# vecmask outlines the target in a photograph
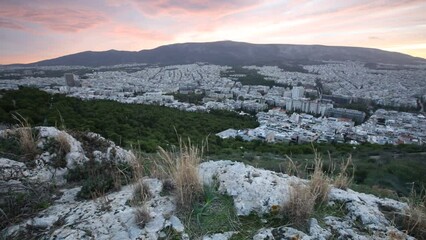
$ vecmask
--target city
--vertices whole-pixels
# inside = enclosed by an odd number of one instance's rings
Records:
[[[30,86],[39,88],[50,93],[59,93],[87,100],[96,99],[105,99],[132,104],[155,104],[187,111],[208,111],[213,109],[252,113],[256,114],[260,127],[253,129],[241,129],[217,134],[224,138],[239,136],[246,140],[256,139],[271,142],[292,142],[296,143],[317,142],[329,142],[358,144],[365,142],[381,144],[424,144],[426,137],[425,117],[420,113],[399,113],[377,109],[367,120],[365,112],[332,106],[339,102],[349,103],[370,101],[383,106],[402,107],[415,109],[426,100],[426,83],[423,78],[426,74],[426,66],[406,66],[407,70],[378,70],[370,69],[359,63],[353,62],[340,62],[321,65],[304,66],[305,72],[288,72],[275,66],[265,66],[261,67],[247,66],[242,69],[253,70],[267,81],[273,81],[277,86],[262,85],[262,81],[257,85],[243,85],[239,80],[247,74],[236,72],[233,67],[204,64],[177,65],[161,67],[141,65],[124,65],[116,66],[120,71],[103,67],[88,69],[80,67],[88,72],[80,77],[71,73],[80,69],[61,66],[53,68],[65,72],[64,77],[32,77],[31,74],[52,70],[52,67],[43,67],[37,70],[29,69],[18,69],[24,74],[21,80],[0,79],[0,89],[16,89],[20,86]],[[176,94],[192,96],[200,101],[194,102],[186,102],[175,99]],[[15,69],[3,68],[0,72],[4,77],[20,75],[10,73]]]

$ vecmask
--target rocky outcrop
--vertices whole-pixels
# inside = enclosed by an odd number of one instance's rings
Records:
[[[93,160],[98,161],[102,161],[106,160],[118,162],[129,162],[136,157],[132,152],[115,145],[112,141],[107,140],[99,135],[94,133],[83,133],[88,140],[93,141],[101,142],[107,147],[102,151],[97,149],[93,151],[84,147],[83,144],[67,132],[59,130],[53,127],[38,127],[34,130],[39,132],[34,140],[39,154],[33,159],[26,159],[22,161],[0,158],[0,180],[5,181],[13,180],[39,182],[53,182],[57,185],[62,185],[66,182],[64,177],[68,170],[89,161],[88,155],[93,156]],[[16,135],[17,130],[6,130],[0,131],[0,137],[6,138]],[[58,144],[66,145],[66,152],[60,152]]]
[[[183,220],[178,217],[174,196],[163,194],[163,184],[161,180],[150,178],[143,178],[139,182],[130,184],[115,192],[110,192],[100,197],[82,201],[75,198],[82,187],[67,188],[61,181],[65,181],[64,175],[68,170],[89,160],[127,162],[135,158],[132,153],[117,146],[113,143],[96,134],[73,135],[53,128],[41,127],[38,132],[37,145],[41,152],[36,158],[36,166],[27,166],[25,162],[0,157],[0,186],[7,186],[8,191],[25,191],[25,183],[30,182],[57,181],[60,192],[52,204],[36,215],[17,224],[4,229],[2,233],[9,238],[23,238],[30,235],[45,239],[166,239],[171,236],[189,240]],[[320,217],[310,219],[306,229],[297,229],[289,225],[266,227],[260,225],[253,235],[253,239],[390,239],[414,239],[396,228],[386,216],[383,210],[402,214],[407,206],[405,203],[348,190],[332,188],[329,194],[328,206],[341,206],[341,215],[330,214]],[[199,166],[200,180],[203,184],[213,186],[221,193],[232,197],[236,213],[240,216],[246,216],[254,213],[264,222],[269,221],[263,217],[270,214],[272,210],[286,204],[290,199],[289,195],[295,185],[308,183],[308,181],[293,176],[257,168],[237,162],[220,160],[205,162]],[[51,163],[58,153],[49,148],[52,140],[60,135],[70,144],[69,152],[64,155],[65,166],[54,169]],[[141,184],[148,189],[150,198],[138,205],[132,203],[135,186]],[[226,240],[239,233],[237,228],[236,231],[211,233],[200,238],[208,240]],[[147,213],[146,223],[138,224],[135,213],[142,209]],[[0,188],[0,193],[4,192],[5,188]],[[87,146],[93,141],[92,147]]]

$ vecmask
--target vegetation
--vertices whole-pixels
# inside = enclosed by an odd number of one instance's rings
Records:
[[[286,87],[291,87],[290,85],[277,83],[274,81],[265,79],[264,75],[259,74],[257,70],[253,69],[249,69],[241,67],[233,67],[231,71],[223,72],[220,77],[230,77],[231,75],[238,74],[242,74],[246,76],[240,77],[239,76],[237,81],[241,82],[241,84],[246,85],[259,85],[273,87],[273,86]]]
[[[314,168],[309,178],[309,183],[306,185],[300,183],[292,187],[290,191],[289,199],[282,208],[283,213],[292,224],[299,228],[306,227],[307,221],[313,214],[316,206],[321,206],[327,203],[330,189],[330,178],[323,170],[323,161],[321,155],[314,149]],[[297,166],[288,158],[293,167],[288,170],[291,172],[295,171],[300,172]]]
[[[35,140],[36,137],[30,125],[27,120],[18,113],[17,113],[12,115],[12,116],[15,120],[19,122],[19,127],[17,131],[19,138],[20,147],[22,152],[25,156],[25,158],[29,160],[33,160],[34,158],[38,153],[38,152]]]
[[[198,166],[201,161],[203,150],[194,145],[188,140],[188,144],[180,140],[179,149],[175,149],[171,151],[165,151],[161,146],[158,153],[159,157],[155,164],[156,168],[163,172],[165,176],[169,176],[172,180],[174,184],[174,191],[176,198],[178,207],[183,210],[187,210],[191,209],[193,205],[201,199],[203,192],[203,187],[200,181],[198,173]]]
[[[144,207],[139,207],[135,212],[135,219],[136,223],[139,227],[144,228],[146,223],[150,221],[151,220],[151,216],[147,209]]]
[[[242,161],[255,166],[277,171],[283,171],[287,164],[286,155],[291,156],[295,163],[304,167],[312,166],[313,153],[312,146],[308,144],[298,145],[279,143],[274,144],[258,141],[246,142],[239,139],[220,139],[213,134],[229,128],[242,129],[259,126],[254,117],[246,116],[240,116],[232,112],[220,111],[214,111],[210,113],[194,113],[181,111],[164,107],[120,103],[106,100],[84,101],[59,95],[50,95],[37,89],[27,88],[22,88],[16,91],[2,91],[3,98],[0,102],[0,122],[7,123],[16,123],[12,114],[17,112],[28,119],[28,123],[34,125],[63,125],[72,130],[89,130],[100,134],[124,146],[135,146],[142,152],[155,152],[158,146],[168,149],[179,144],[176,132],[184,138],[190,137],[194,142],[201,142],[208,135],[208,145],[205,151],[207,158],[214,159],[228,159]],[[406,184],[415,182],[415,190],[419,191],[421,186],[426,184],[426,163],[424,159],[426,146],[406,145],[382,145],[364,144],[357,146],[345,144],[314,144],[320,154],[327,156],[329,152],[331,157],[337,163],[351,155],[354,168],[349,165],[348,174],[354,171],[353,186],[364,191],[381,194],[392,195],[403,195],[407,196],[410,192],[410,186]],[[21,158],[23,154],[19,142],[19,137],[12,141],[4,141],[0,138],[0,155],[13,159]],[[83,135],[77,133],[72,135],[89,148],[104,148],[103,143],[96,143],[88,139]],[[324,159],[324,168],[328,169],[333,163],[328,159]],[[389,194],[381,189],[390,189],[397,194]],[[93,151],[86,151],[89,155]]]
[[[129,164],[125,163],[117,163],[104,161],[100,162],[94,160],[90,160],[82,165],[77,166],[69,170],[66,176],[67,181],[70,183],[79,183],[82,187],[77,196],[79,199],[90,199],[99,197],[113,190],[118,190],[121,186],[123,184],[129,183],[133,176],[133,172]]]
[[[187,112],[160,106],[133,104],[124,104],[113,101],[103,100],[86,101],[61,95],[51,95],[36,89],[22,88],[20,90],[4,92],[0,107],[0,122],[9,123],[17,123],[12,117],[12,114],[17,112],[28,118],[28,122],[33,125],[44,125],[57,126],[63,123],[68,129],[84,131],[93,131],[121,145],[128,146],[137,146],[144,152],[155,152],[158,146],[165,148],[171,145],[179,145],[176,132],[184,138],[190,137],[194,141],[201,142],[205,137],[210,135],[214,139],[214,134],[229,128],[242,129],[259,126],[254,117],[246,116],[240,116],[235,113],[224,111],[213,111],[209,113]]]
[[[40,211],[50,206],[54,199],[53,198],[54,194],[60,194],[55,187],[49,184],[29,183],[25,183],[22,185],[17,184],[13,186],[9,185],[9,187],[14,187],[16,191],[3,191],[7,189],[2,189],[2,195],[0,205],[0,229],[4,229],[6,227],[19,222],[23,220],[28,218],[33,217]]]
[[[193,203],[189,211],[180,211],[179,214],[180,218],[184,220],[185,228],[188,234],[190,234],[191,239],[195,239],[210,233],[214,233],[232,231],[236,231],[239,226],[239,221],[234,206],[232,197],[220,194],[215,188],[214,186],[205,186],[203,193],[199,201]]]
[[[175,100],[177,100],[180,102],[192,103],[193,104],[200,105],[203,103],[203,99],[205,96],[205,94],[198,94],[192,93],[188,94],[174,93],[173,95]]]
[[[419,194],[414,191],[412,191],[410,195],[407,199],[408,206],[405,211],[405,213],[402,217],[400,224],[400,228],[405,231],[410,235],[415,237],[419,239],[426,239],[426,193],[423,191]]]

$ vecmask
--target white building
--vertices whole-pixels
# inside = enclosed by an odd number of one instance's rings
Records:
[[[302,87],[293,87],[292,92],[292,98],[295,99],[299,99],[304,97],[304,88]]]

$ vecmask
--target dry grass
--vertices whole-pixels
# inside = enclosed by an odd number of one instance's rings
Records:
[[[408,234],[417,238],[418,239],[426,239],[426,195],[424,190],[418,195],[413,188],[410,195],[407,199],[408,208],[405,209],[405,213],[402,217],[401,228]]]
[[[36,142],[35,140],[36,138],[33,133],[32,130],[31,126],[28,122],[24,117],[18,113],[17,113],[13,115],[14,119],[19,122],[20,128],[17,129],[17,131],[19,138],[20,147],[22,152],[25,156],[26,159],[30,159],[31,160],[35,158],[38,153]]]
[[[58,142],[59,146],[59,151],[64,153],[64,155],[65,155],[71,151],[71,146],[65,133],[64,132],[61,132],[56,136],[55,140]]]
[[[290,192],[290,197],[283,207],[283,214],[288,217],[289,221],[293,223],[297,227],[305,227],[308,219],[312,216],[314,209],[316,205],[321,205],[327,202],[330,189],[330,178],[323,171],[323,161],[321,157],[318,153],[316,149],[314,149],[314,167],[312,172],[309,178],[310,182],[306,185],[300,183],[294,186],[293,187]],[[293,165],[298,172],[298,170],[295,164],[291,161]]]
[[[178,207],[183,210],[188,210],[192,208],[193,204],[199,200],[203,193],[203,187],[200,181],[198,173],[198,165],[200,164],[203,151],[203,148],[199,148],[191,143],[189,139],[187,143],[180,140],[179,149],[175,149],[171,151],[167,151],[160,147],[158,153],[159,157],[155,163],[156,168],[162,173],[162,175],[173,180],[175,188],[175,194]]]
[[[352,162],[352,158],[353,157],[349,156],[346,161],[340,166],[339,172],[333,181],[333,185],[337,188],[339,188],[345,190],[349,187],[353,180],[354,172],[350,175],[347,173],[349,168],[349,166],[353,166]]]
[[[141,205],[152,197],[152,195],[150,191],[149,190],[148,186],[141,181],[139,181],[139,182],[135,184],[133,194],[132,200],[131,201],[133,205]]]
[[[323,161],[321,157],[318,153],[316,149],[314,149],[314,155],[315,153],[314,162],[314,171],[311,176],[310,179],[309,185],[309,189],[315,199],[316,204],[322,204],[328,201],[328,195],[330,191],[330,180],[328,176],[323,172]]]
[[[142,207],[135,210],[135,221],[137,225],[141,228],[144,228],[147,223],[151,220],[151,216],[149,212],[146,207]]]
[[[307,221],[313,213],[315,205],[316,199],[312,193],[309,186],[306,186],[300,183],[291,188],[289,201],[283,206],[282,210],[284,214],[288,217],[289,221],[297,227],[302,227],[306,226]]]

